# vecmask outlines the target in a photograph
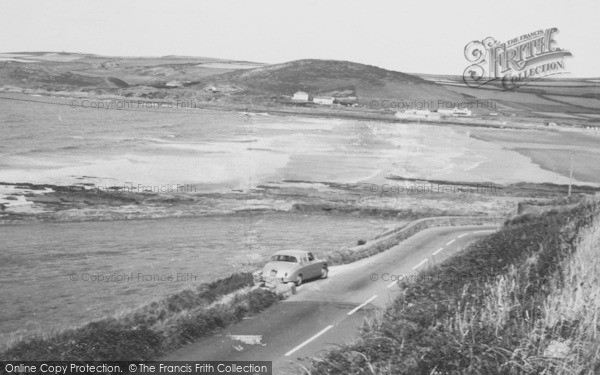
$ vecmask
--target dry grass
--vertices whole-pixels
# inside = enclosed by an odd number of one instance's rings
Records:
[[[545,357],[560,359],[560,363],[552,371],[556,374],[590,374],[600,372],[600,337],[599,333],[600,323],[600,218],[590,230],[583,235],[576,252],[563,266],[562,270],[551,285],[551,292],[543,306],[544,316],[540,323],[544,330],[544,335],[540,337],[539,352]],[[533,339],[537,338],[534,331]],[[591,369],[589,364],[595,364]]]
[[[505,338],[503,344],[489,349],[497,352],[499,373],[526,373],[566,375],[571,374],[597,374],[600,370],[600,345],[598,333],[600,319],[600,217],[578,236],[576,251],[561,262],[544,289],[539,290],[530,288],[535,285],[535,278],[531,271],[540,265],[539,253],[531,256],[518,266],[512,266],[506,275],[499,276],[495,282],[485,284],[483,290],[483,306],[472,306],[459,309],[454,317],[447,322],[455,331],[464,337],[471,331],[486,326],[499,339],[508,333],[517,333],[517,335]],[[516,337],[520,337],[520,341],[510,342]]]

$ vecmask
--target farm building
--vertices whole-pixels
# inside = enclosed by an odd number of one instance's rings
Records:
[[[458,108],[456,107],[452,109],[438,109],[438,113],[442,116],[454,116],[469,117],[472,115],[472,111],[466,108]]]
[[[332,105],[334,102],[335,98],[326,96],[322,97],[315,97],[313,100],[314,103],[322,105]]]
[[[310,99],[310,97],[308,93],[301,91],[299,91],[293,94],[292,100],[299,102],[308,102]]]
[[[166,87],[175,88],[184,86],[182,82],[181,81],[173,80],[174,81],[170,81],[165,84]]]

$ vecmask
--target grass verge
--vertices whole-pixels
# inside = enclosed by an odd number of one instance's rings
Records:
[[[169,352],[196,339],[207,335],[217,329],[241,320],[243,316],[261,311],[274,303],[277,299],[276,295],[268,290],[251,288],[253,281],[252,275],[247,272],[201,285],[196,290],[185,290],[179,293],[119,315],[60,332],[56,334],[25,339],[12,344],[9,348],[0,354],[1,360],[97,360],[150,360]]]
[[[446,226],[483,225],[487,224],[498,225],[502,224],[502,218],[481,216],[477,217],[457,216],[448,216],[444,217],[432,217],[419,219],[411,222],[405,225],[382,234],[374,238],[359,244],[354,247],[346,249],[334,251],[326,255],[325,258],[329,265],[338,265],[351,263],[387,250],[414,235],[429,228]]]
[[[600,355],[597,338],[600,313],[599,298],[600,282],[599,277],[600,205],[597,199],[586,199],[577,206],[547,211],[539,215],[527,214],[506,222],[502,230],[474,244],[442,264],[423,271],[418,283],[401,283],[402,295],[379,316],[366,323],[359,338],[352,344],[331,350],[323,358],[314,358],[306,371],[312,374],[600,374]]]

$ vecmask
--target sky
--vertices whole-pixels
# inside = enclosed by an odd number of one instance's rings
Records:
[[[574,56],[566,61],[566,70],[576,77],[600,77],[600,21],[600,0],[549,1],[532,0],[472,1],[416,1],[250,0],[178,0],[166,1],[144,0],[1,0],[0,5],[0,52],[31,51],[59,51],[91,53],[114,56],[148,56],[185,55],[273,63],[309,58],[347,60],[409,73],[462,74],[468,63],[464,56],[464,48],[469,42],[491,36],[502,42],[536,30],[557,27],[556,45],[571,52]]]

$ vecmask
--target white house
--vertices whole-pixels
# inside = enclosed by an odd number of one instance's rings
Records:
[[[472,115],[472,111],[466,108],[458,108],[456,107],[452,109],[438,109],[438,113],[442,116],[456,116],[469,117]]]
[[[335,98],[334,97],[330,97],[324,96],[326,97],[315,97],[313,100],[314,103],[322,105],[332,105],[334,102]]]
[[[462,109],[455,108],[454,114],[457,116],[469,117],[472,115],[472,111],[466,108],[460,108]]]
[[[310,98],[308,93],[302,91],[298,91],[293,95],[292,100],[300,102],[308,102]]]
[[[175,80],[171,81],[170,81],[165,84],[166,87],[174,87],[172,88],[182,87],[183,85],[184,84],[180,81]]]

